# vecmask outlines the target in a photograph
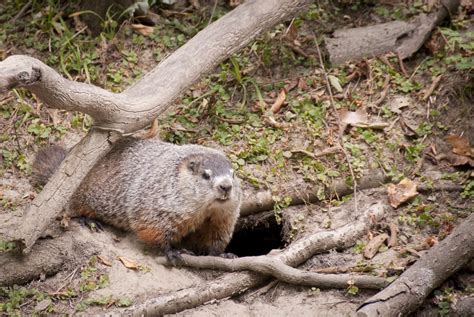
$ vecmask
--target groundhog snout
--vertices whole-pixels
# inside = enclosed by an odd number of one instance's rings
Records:
[[[224,200],[229,198],[231,191],[233,186],[231,180],[230,180],[226,178],[221,180],[216,185],[216,187],[218,191],[221,196],[220,198]]]

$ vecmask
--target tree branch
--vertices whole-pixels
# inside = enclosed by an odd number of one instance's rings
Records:
[[[71,110],[77,110],[90,114],[94,120],[94,128],[89,134],[87,139],[80,142],[68,156],[43,191],[33,202],[32,206],[26,209],[21,228],[13,227],[14,221],[0,225],[0,240],[17,242],[19,247],[28,252],[37,239],[48,225],[61,211],[85,176],[96,162],[110,150],[112,141],[106,131],[116,131],[122,134],[133,132],[146,126],[157,116],[168,110],[176,97],[232,54],[246,45],[257,36],[280,22],[297,14],[312,1],[306,0],[275,0],[257,1],[247,1],[199,33],[134,85],[120,94],[115,94],[94,86],[70,81],[62,77],[51,68],[36,59],[25,56],[11,56],[0,63],[0,91],[17,87],[25,87],[34,93],[50,107]],[[31,220],[43,219],[38,227],[27,223]]]
[[[271,210],[274,208],[275,202],[273,198],[274,194],[270,191],[262,191],[257,193],[251,192],[244,192],[245,197],[242,201],[241,210],[241,216],[245,216],[263,211]],[[318,190],[313,187],[303,189],[291,189],[284,195],[291,197],[291,205],[296,205],[306,203],[312,203],[317,202],[320,200],[316,194]],[[372,174],[362,177],[357,180],[359,190],[378,187],[391,179],[381,172],[373,172]],[[326,197],[343,196],[353,192],[352,186],[348,185],[345,180],[337,180],[325,189]]]

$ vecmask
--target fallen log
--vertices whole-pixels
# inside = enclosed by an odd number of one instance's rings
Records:
[[[271,191],[251,192],[249,191],[244,193],[244,198],[242,202],[240,216],[246,216],[263,211],[272,210],[275,204],[274,195]],[[317,189],[313,187],[301,190],[289,189],[285,195],[290,197],[291,201],[290,205],[295,205],[307,203],[313,203],[320,200],[317,195]],[[373,172],[372,174],[362,177],[357,180],[357,186],[359,190],[374,188],[386,183],[390,178],[381,172]],[[337,180],[332,185],[325,187],[326,197],[338,197],[353,193],[353,189],[352,186],[348,185],[345,180]]]
[[[357,311],[357,316],[404,316],[415,310],[433,290],[439,286],[452,274],[471,260],[474,256],[474,214],[471,214],[445,239],[434,246],[428,251],[412,266],[407,270],[395,281],[389,286],[363,303]]]
[[[390,52],[397,54],[402,60],[411,56],[420,48],[430,35],[432,30],[446,18],[456,12],[460,2],[459,0],[443,0],[439,9],[429,14],[422,13],[407,22],[403,21],[396,21],[370,26],[348,29],[336,30],[331,37],[325,37],[326,48],[329,55],[329,59],[332,65],[339,65],[349,61],[355,61],[380,55]]]
[[[35,244],[31,253],[25,255],[14,252],[4,253],[0,254],[0,286],[8,286],[16,284],[23,284],[29,282],[42,276],[51,276],[64,269],[68,266],[74,267],[83,262],[98,250],[94,244],[78,243],[74,237],[76,233],[72,231],[67,231],[59,237],[52,239],[41,239]]]

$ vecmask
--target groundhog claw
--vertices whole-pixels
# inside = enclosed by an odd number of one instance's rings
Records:
[[[178,266],[184,262],[184,261],[181,255],[181,252],[175,249],[167,249],[169,250],[165,250],[165,256],[168,262],[173,266]]]
[[[218,256],[220,257],[228,259],[233,259],[238,258],[238,256],[232,253],[222,253]]]
[[[96,232],[103,231],[103,225],[98,221],[94,219],[89,218],[84,216],[81,216],[79,219],[79,223],[83,226],[84,226],[90,229],[91,231]]]

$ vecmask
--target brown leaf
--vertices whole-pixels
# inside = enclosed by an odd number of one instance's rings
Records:
[[[292,42],[297,39],[298,33],[298,29],[295,23],[291,23],[291,24],[287,30],[286,34],[285,35],[286,39],[290,42]]]
[[[104,256],[98,255],[97,258],[101,264],[102,263],[104,265],[111,267],[112,265],[111,261],[106,257]]]
[[[284,103],[286,98],[286,93],[284,89],[282,89],[278,95],[277,99],[275,101],[271,107],[271,111],[274,113],[280,112],[279,111]]]
[[[307,84],[305,79],[301,78],[298,81],[298,88],[304,91],[308,91],[309,89],[308,84]]]
[[[341,122],[346,124],[349,125],[355,125],[361,123],[368,123],[368,117],[367,113],[364,109],[360,108],[355,111],[348,111],[347,108],[344,108],[340,110],[340,116]]]
[[[390,224],[389,222],[390,236],[388,243],[388,246],[391,247],[395,247],[397,244],[397,238],[399,230],[398,226],[396,226],[396,224],[392,222]]]
[[[126,268],[134,270],[138,270],[139,268],[139,264],[132,260],[128,259],[124,257],[119,256],[118,258]]]
[[[465,156],[470,156],[468,157],[474,158],[474,148],[471,148],[468,140],[465,138],[461,136],[455,135],[450,135],[446,137],[446,139],[451,145],[453,147],[452,152],[455,154]]]
[[[431,237],[427,237],[424,242],[424,246],[426,246],[426,248],[424,249],[428,249],[432,247],[436,244],[438,243],[438,239],[436,237],[430,236]]]
[[[380,234],[369,241],[369,242],[366,246],[363,253],[364,257],[368,259],[372,259],[378,251],[384,242],[388,239],[388,235],[386,234]]]
[[[154,32],[154,28],[150,26],[148,26],[141,24],[131,24],[132,29],[137,32],[145,36],[147,36],[153,33]]]
[[[397,185],[393,184],[388,184],[387,189],[388,196],[391,207],[397,208],[401,203],[405,202],[418,194],[417,191],[417,187],[416,183],[410,180],[405,178]]]
[[[285,85],[284,88],[287,93],[296,87],[297,87],[299,83],[299,79],[293,79],[285,81]]]
[[[460,155],[452,154],[452,153],[446,156],[447,160],[451,163],[452,166],[459,166],[468,165],[472,167],[474,167],[474,159],[470,159],[469,157]]]

